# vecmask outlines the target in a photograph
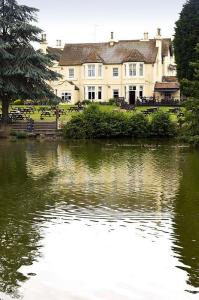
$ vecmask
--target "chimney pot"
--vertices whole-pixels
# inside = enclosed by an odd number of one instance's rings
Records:
[[[60,41],[62,40],[56,40],[56,45],[57,47],[61,47],[62,42]]]
[[[42,42],[46,42],[47,40],[47,35],[46,34],[42,34],[41,37]]]
[[[158,28],[157,31],[157,35],[160,36],[161,36],[161,28]]]
[[[144,40],[148,40],[149,39],[149,35],[148,32],[145,32],[144,35]]]
[[[114,38],[114,32],[111,32],[111,40],[115,39]]]

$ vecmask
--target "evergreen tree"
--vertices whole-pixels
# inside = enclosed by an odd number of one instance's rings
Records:
[[[176,23],[174,43],[175,55],[177,66],[178,78],[180,80],[184,79],[193,80],[194,74],[194,70],[190,66],[190,62],[194,62],[196,58],[196,51],[195,49],[198,42],[199,44],[199,0],[188,0],[184,5],[179,19]]]
[[[193,74],[193,78],[192,80],[184,79],[181,81],[182,87],[182,91],[184,95],[188,95],[191,98],[199,101],[199,43],[198,43],[195,49],[196,51],[196,58],[194,62],[190,62],[190,70],[192,70]]]
[[[31,42],[40,42],[40,37],[42,30],[35,26],[37,9],[23,5],[19,5],[16,0],[0,0],[0,99],[2,103],[2,118],[4,123],[8,123],[8,112],[10,102],[15,99],[51,99],[56,97],[47,82],[53,80],[60,78],[60,75],[51,70],[53,63],[53,59],[52,55],[42,53],[40,50],[35,50]]]

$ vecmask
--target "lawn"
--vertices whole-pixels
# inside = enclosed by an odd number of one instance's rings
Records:
[[[78,112],[69,112],[70,105],[60,105],[59,107],[60,109],[64,109],[65,113],[66,114],[61,115],[59,120],[63,123],[65,123],[69,121],[74,115],[78,114]],[[35,108],[35,112],[30,114],[30,116],[33,120],[38,121],[42,121],[41,118],[41,114],[40,107],[45,108],[50,111],[50,106],[34,106]],[[103,111],[109,111],[120,110],[117,106],[113,105],[99,105],[99,108]],[[128,112],[124,111],[124,113],[131,114],[137,113],[146,110],[152,107],[147,106],[145,107],[136,107],[136,110],[132,112]],[[55,121],[55,115],[51,115],[53,116],[47,116],[43,117],[44,122],[45,121],[49,121],[50,122]],[[24,105],[18,106],[12,105],[10,108],[10,110],[12,110],[18,107],[22,108],[29,107]],[[161,111],[168,112],[171,107],[160,107],[159,110]],[[174,122],[175,120],[176,122],[177,118],[176,114],[171,114],[171,117]]]

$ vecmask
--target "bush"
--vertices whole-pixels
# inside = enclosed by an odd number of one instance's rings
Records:
[[[24,104],[23,100],[18,99],[14,101],[13,104],[16,105],[23,105]]]
[[[143,114],[139,113],[140,114],[135,114],[131,116],[128,118],[127,131],[127,136],[136,137],[141,137],[139,138],[148,137],[149,135],[149,122],[148,120]]]
[[[92,103],[90,100],[83,100],[81,103],[84,105],[88,105]]]
[[[150,123],[150,132],[151,136],[158,137],[170,137],[175,135],[176,133],[176,126],[174,122],[172,122],[172,121],[169,114],[167,113],[162,112],[158,112],[154,114],[153,113],[152,119]]]
[[[98,106],[100,105],[92,104],[82,113],[75,116],[65,125],[63,129],[63,133],[66,138],[73,138],[77,139],[92,138],[115,137],[124,137],[143,138],[151,136],[158,137],[169,137],[175,135],[175,125],[170,119],[169,115],[164,113],[159,113],[155,114],[150,123],[149,118],[140,113],[136,114],[129,114],[121,112],[115,111],[101,111]]]

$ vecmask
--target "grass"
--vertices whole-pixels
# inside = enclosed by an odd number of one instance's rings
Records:
[[[63,116],[62,114],[59,120],[63,123],[67,123],[73,116],[77,114],[77,112],[70,112],[68,111],[71,106],[72,105],[60,105],[60,108],[65,110],[66,113]],[[40,117],[41,117],[41,112],[38,110],[42,107],[44,107],[50,110],[50,106],[35,106],[36,110],[33,114],[30,114],[30,116],[33,120],[38,121],[42,121]],[[119,110],[119,108],[117,106],[113,105],[99,105],[100,110],[104,111],[108,111]],[[138,107],[137,106],[136,111],[130,112],[123,112],[129,114],[134,114],[146,110],[152,107],[146,106],[148,107]],[[45,115],[44,120],[44,121],[51,122],[56,120],[55,116],[47,117]],[[166,112],[168,112],[171,107],[160,107],[159,110]],[[13,105],[10,107],[10,111],[11,110],[17,107],[22,107],[20,108],[28,107],[24,105],[18,106],[20,105]],[[177,121],[177,117],[176,114],[171,114],[171,117],[173,121]]]

